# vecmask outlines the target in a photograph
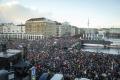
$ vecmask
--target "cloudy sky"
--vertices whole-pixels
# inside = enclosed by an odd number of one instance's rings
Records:
[[[0,0],[0,22],[8,22],[21,23],[25,23],[26,20],[30,18],[37,17],[44,17],[61,22],[65,22],[66,21],[73,25],[80,27],[88,27],[87,25],[88,20],[89,18],[90,25],[89,27],[117,27],[115,26],[119,27],[120,25],[120,0]]]

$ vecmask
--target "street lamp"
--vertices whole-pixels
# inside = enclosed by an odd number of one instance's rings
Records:
[[[7,39],[6,38],[2,38],[0,42],[1,46],[1,51],[5,54],[7,54],[6,49],[7,51],[7,44],[6,46],[7,42]]]
[[[118,44],[117,46],[118,54],[120,54],[120,49],[119,51],[120,46]]]
[[[22,48],[22,60],[25,61],[27,60],[27,54],[28,50],[27,49],[27,45],[23,44],[19,46]]]

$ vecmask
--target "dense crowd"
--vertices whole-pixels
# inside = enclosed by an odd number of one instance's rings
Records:
[[[120,78],[120,56],[118,55],[109,54],[103,53],[99,53],[83,51],[80,48],[72,47],[75,43],[79,41],[80,40],[72,37],[65,37],[63,38],[50,38],[38,40],[16,40],[18,41],[13,40],[9,41],[8,46],[10,48],[22,49],[22,46],[27,46],[27,58],[31,63],[31,64],[36,66],[37,70],[37,74],[40,75],[43,73],[47,72],[50,73],[62,73],[63,75],[71,80],[72,80],[77,77],[78,78],[85,77],[83,78],[88,78],[94,80],[119,80]]]

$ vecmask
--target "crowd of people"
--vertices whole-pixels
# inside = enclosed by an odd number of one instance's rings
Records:
[[[36,66],[37,70],[37,74],[40,75],[43,73],[47,72],[48,73],[62,73],[67,79],[68,80],[73,80],[77,77],[78,78],[82,78],[82,77],[94,80],[119,80],[120,78],[120,55],[102,53],[90,52],[86,51],[82,51],[80,48],[72,47],[75,43],[80,41],[81,40],[71,37],[62,37],[60,38],[47,38],[39,40],[11,40],[8,42],[8,46],[9,48],[18,49],[22,49],[23,46],[27,46],[27,60],[29,60],[31,64]],[[81,46],[77,45],[75,46],[79,46],[79,47]]]

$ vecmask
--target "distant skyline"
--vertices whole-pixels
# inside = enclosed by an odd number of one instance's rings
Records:
[[[88,18],[89,20],[89,27],[100,27],[98,28],[105,27],[120,27],[120,0],[0,0],[0,22],[4,22],[25,23],[26,20],[31,18],[40,17],[45,17],[59,22],[63,22],[67,21],[68,22],[72,25],[79,27],[88,27]]]

